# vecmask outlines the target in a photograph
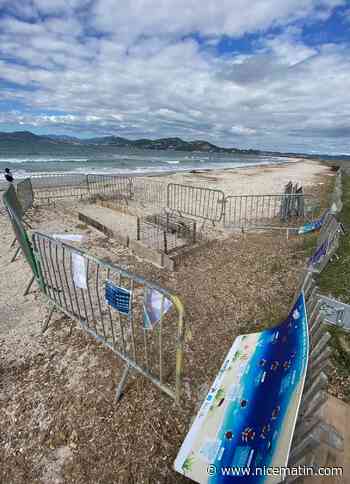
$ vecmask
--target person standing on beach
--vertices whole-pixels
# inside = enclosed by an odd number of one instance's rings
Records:
[[[13,183],[14,179],[14,178],[9,168],[5,168],[5,172],[4,176],[6,180],[10,183]]]

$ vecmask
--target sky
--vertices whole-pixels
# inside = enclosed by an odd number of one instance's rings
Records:
[[[313,153],[350,154],[350,0],[61,0],[0,0],[0,131],[29,130],[37,134],[62,134],[83,137],[113,135],[134,139],[178,136],[186,140],[204,139],[222,146]]]

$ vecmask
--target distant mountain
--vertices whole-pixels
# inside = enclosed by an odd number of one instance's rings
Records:
[[[46,138],[50,138],[50,139],[58,141],[62,141],[78,143],[81,141],[79,138],[71,136],[65,135],[61,135],[49,134],[51,135],[46,135]]]
[[[247,149],[227,148],[220,147],[204,140],[185,141],[178,137],[162,138],[153,140],[148,138],[133,140],[116,136],[108,136],[83,139],[77,137],[62,135],[37,135],[29,131],[17,131],[12,133],[4,132],[0,132],[0,156],[57,156],[61,155],[74,156],[86,156],[98,154],[102,151],[106,153],[115,153],[117,148],[125,148],[131,150],[167,150],[193,152],[220,153],[246,155],[289,157],[299,157],[309,159],[350,160],[350,156],[334,156],[318,154],[310,155],[298,153],[284,153],[278,152]]]
[[[62,135],[36,135],[28,131],[18,131],[13,133],[0,132],[0,152],[27,147],[30,152],[41,150],[45,148],[49,150],[60,147],[65,150],[70,147],[94,147],[98,146],[113,147],[156,150],[193,151],[219,153],[244,153],[255,154],[260,152],[255,150],[241,150],[234,148],[223,148],[203,140],[185,141],[180,138],[163,138],[154,140],[145,138],[146,139],[128,140],[130,139],[114,136],[97,137],[86,139]]]

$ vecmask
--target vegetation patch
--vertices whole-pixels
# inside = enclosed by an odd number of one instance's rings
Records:
[[[321,294],[329,295],[346,303],[350,304],[350,234],[348,233],[350,226],[350,175],[343,175],[342,179],[343,191],[343,208],[338,218],[347,231],[346,235],[340,238],[340,243],[337,255],[318,277],[318,284]],[[332,360],[334,367],[331,377],[331,385],[330,392],[347,401],[350,401],[350,335],[339,328],[334,328],[330,327],[328,330],[332,336],[330,343],[332,350]]]

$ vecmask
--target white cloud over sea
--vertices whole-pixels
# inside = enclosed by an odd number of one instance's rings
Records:
[[[36,132],[55,132],[77,135],[116,135],[130,137],[149,137],[178,136],[188,139],[206,139],[221,145],[285,150],[327,152],[350,152],[350,82],[349,15],[345,0],[229,0],[201,2],[197,0],[145,0],[132,1],[100,0],[0,0],[0,129],[31,129]]]

